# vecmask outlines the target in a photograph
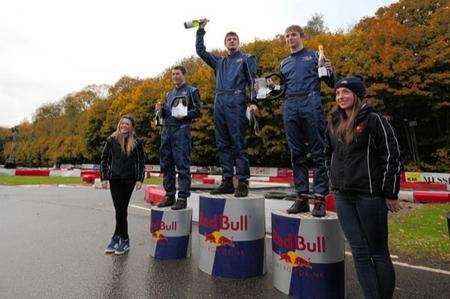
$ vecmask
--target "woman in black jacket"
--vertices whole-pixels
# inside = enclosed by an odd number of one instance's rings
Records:
[[[387,211],[396,212],[401,208],[397,201],[399,189],[401,164],[400,159],[400,151],[397,139],[393,129],[386,119],[376,111],[374,107],[360,103],[365,95],[365,87],[361,77],[346,77],[335,84],[337,108],[330,116],[328,124],[328,168],[331,185],[335,195],[337,212],[341,226],[351,248],[358,278],[366,298],[392,298],[395,286],[395,274],[388,247]]]
[[[134,119],[129,115],[121,117],[116,130],[107,140],[103,150],[101,161],[101,179],[103,188],[107,188],[109,182],[112,197],[115,210],[116,226],[114,234],[105,251],[107,253],[123,254],[128,251],[130,246],[128,233],[127,216],[127,209],[134,187],[137,191],[141,188],[144,177],[144,153],[142,143],[136,136],[134,129]]]

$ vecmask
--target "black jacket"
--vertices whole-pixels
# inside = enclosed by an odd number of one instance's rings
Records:
[[[384,117],[378,113],[374,107],[364,104],[361,110],[355,121],[354,127],[355,133],[355,137],[352,143],[347,144],[340,140],[328,128],[327,165],[332,189],[342,191],[353,191],[381,195],[388,199],[397,199],[400,185],[400,173],[402,166],[400,159],[400,148],[394,131],[392,127]],[[336,128],[340,121],[339,110],[332,114],[331,122],[333,127]]]
[[[101,159],[101,179],[102,181],[106,180],[117,179],[137,181],[143,182],[145,173],[144,169],[145,163],[145,157],[142,142],[136,137],[136,145],[130,155],[129,157],[123,152],[119,143],[115,137],[108,137],[104,147]]]

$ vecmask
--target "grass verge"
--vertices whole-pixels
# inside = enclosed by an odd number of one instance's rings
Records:
[[[438,259],[448,266],[450,263],[450,242],[446,216],[450,209],[450,204],[425,204],[399,216],[390,218],[389,227],[389,240],[391,252],[397,254],[403,254],[425,261],[432,259]]]
[[[80,177],[60,177],[54,176],[56,177],[48,176],[50,177],[36,176],[0,176],[0,185],[27,185],[50,184],[85,184]]]

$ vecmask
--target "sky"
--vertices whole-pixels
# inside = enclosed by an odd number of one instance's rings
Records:
[[[332,31],[349,28],[365,16],[373,16],[378,8],[397,1],[387,0],[342,0],[338,1],[322,0],[309,1],[299,0],[230,0],[226,1],[202,0],[166,0],[162,1],[140,0],[117,1],[113,0],[38,0],[0,0],[0,126],[12,127],[24,120],[31,121],[35,110],[44,103],[55,102],[72,92],[76,92],[91,84],[113,84],[124,75],[142,78],[154,77],[181,59],[195,54],[195,29],[184,29],[183,21],[205,17],[211,20],[206,29],[205,43],[208,49],[223,48],[223,37],[227,31],[236,31],[243,43],[259,39],[269,39],[283,32],[286,27],[292,24],[305,25],[312,15],[318,13],[324,16],[325,25]]]

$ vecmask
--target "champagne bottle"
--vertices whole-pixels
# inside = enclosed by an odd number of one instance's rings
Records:
[[[194,27],[199,27],[201,23],[200,20],[190,20],[192,21],[188,21],[184,22],[184,25],[185,29],[196,28]]]
[[[325,66],[325,57],[323,47],[324,46],[320,45],[318,47],[319,58],[318,56],[318,70],[319,78],[323,77],[327,77],[330,76],[330,72],[328,70]]]

